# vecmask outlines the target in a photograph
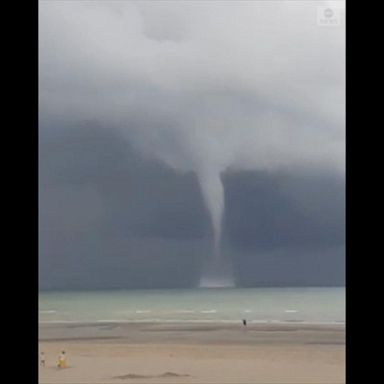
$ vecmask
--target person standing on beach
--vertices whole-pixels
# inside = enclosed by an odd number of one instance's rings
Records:
[[[244,326],[247,326],[247,322],[246,319],[243,319],[242,321]]]
[[[58,367],[61,368],[66,368],[66,352],[63,350],[61,354],[59,355],[58,362]]]
[[[45,367],[45,356],[44,352],[41,352],[40,357],[40,365],[43,367]]]

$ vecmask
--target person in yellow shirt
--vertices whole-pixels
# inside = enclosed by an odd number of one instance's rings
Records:
[[[67,365],[66,360],[66,352],[63,350],[61,354],[59,355],[58,362],[58,367],[61,368],[66,368]]]

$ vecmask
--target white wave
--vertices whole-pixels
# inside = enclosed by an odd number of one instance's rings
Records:
[[[173,312],[178,313],[194,313],[197,311],[191,310],[176,310]]]
[[[297,313],[298,311],[299,310],[291,309],[287,309],[283,312],[288,313]]]
[[[43,321],[45,320],[41,320],[40,319],[39,324],[45,324],[52,323],[59,324],[76,323],[74,324],[81,323],[91,323],[91,321],[87,321],[71,320],[49,320]]]
[[[201,313],[215,313],[218,311],[214,309],[210,309],[212,310],[203,310],[199,312]]]

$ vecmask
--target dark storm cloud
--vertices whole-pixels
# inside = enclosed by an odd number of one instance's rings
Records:
[[[57,224],[64,225],[66,231],[86,227],[83,222],[88,217],[99,221],[99,230],[126,235],[186,238],[202,237],[209,227],[195,175],[192,173],[180,174],[160,163],[145,159],[133,151],[118,131],[98,127],[95,122],[65,130],[61,135],[44,142],[44,132],[40,131],[41,143],[40,160],[41,212],[61,209],[66,212]],[[65,227],[65,219],[68,215],[72,206],[74,217]]]
[[[268,280],[271,259],[277,268],[270,273],[271,283],[287,282],[298,283],[300,276],[284,263],[303,269],[302,283],[343,282],[341,267],[330,280],[325,272],[313,277],[311,264],[325,271],[343,260],[344,222],[344,28],[321,28],[316,23],[317,3],[265,2],[248,3],[182,2],[43,2],[39,6],[40,158],[40,230],[41,284],[46,287],[87,286],[175,286],[190,285],[197,281],[202,260],[212,252],[212,235],[235,261],[240,281],[256,285],[262,277]],[[220,224],[222,214],[224,218],[223,232]]]
[[[229,175],[225,178],[227,235],[238,248],[252,249],[277,248],[301,246],[326,247],[338,246],[344,242],[344,182],[334,175],[310,174],[311,173],[270,174],[263,172],[245,172]]]
[[[101,127],[94,122],[68,128],[55,135],[42,127],[40,135],[40,282],[42,287],[49,288],[113,287],[188,286],[195,284],[198,279],[202,262],[211,252],[212,232],[195,173],[178,173],[161,163],[144,159],[125,142],[119,131]],[[225,207],[223,251],[234,260],[240,284],[307,284],[343,283],[342,271],[344,235],[344,181],[332,174],[243,172],[229,171],[222,175],[226,198]]]
[[[195,284],[198,277],[201,260],[210,253],[211,231],[208,219],[194,173],[180,174],[160,163],[144,159],[132,150],[118,131],[100,127],[94,122],[62,130],[56,135],[42,127],[40,133],[40,186],[39,190],[40,234],[40,285],[45,288],[117,287],[188,286]]]

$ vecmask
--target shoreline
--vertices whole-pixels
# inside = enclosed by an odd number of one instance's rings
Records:
[[[336,328],[338,329],[345,328],[345,322],[309,322],[292,320],[290,321],[248,321],[247,326],[242,325],[241,321],[219,321],[215,320],[209,321],[204,320],[190,321],[146,321],[142,320],[138,321],[132,320],[123,321],[117,320],[78,321],[76,320],[56,320],[52,321],[41,321],[38,323],[39,327],[60,326],[89,326],[118,325],[135,327],[146,326],[172,327],[182,328],[189,327],[197,329],[202,326],[209,326],[217,328],[230,328],[235,329],[242,328],[259,328],[263,327],[270,328],[298,327],[303,328]]]
[[[231,325],[237,325],[241,323],[241,321],[229,320],[204,319],[194,320],[195,319],[187,320],[125,320],[104,319],[100,320],[43,320],[38,322],[39,326],[51,325],[80,324],[94,325],[107,324],[184,324],[211,324],[222,325],[226,324]],[[329,326],[336,325],[345,326],[345,321],[314,321],[292,320],[247,320],[248,325],[284,325],[297,324],[305,326]]]
[[[196,324],[176,323],[120,323],[99,322],[95,323],[61,323],[39,324],[39,341],[43,342],[60,341],[77,341],[104,342],[110,340],[122,343],[126,342],[141,343],[156,343],[211,344],[245,344],[250,345],[263,343],[322,344],[336,344],[341,345],[345,344],[345,324],[304,324],[300,323],[268,324],[249,324],[245,327],[241,324],[203,323]]]

